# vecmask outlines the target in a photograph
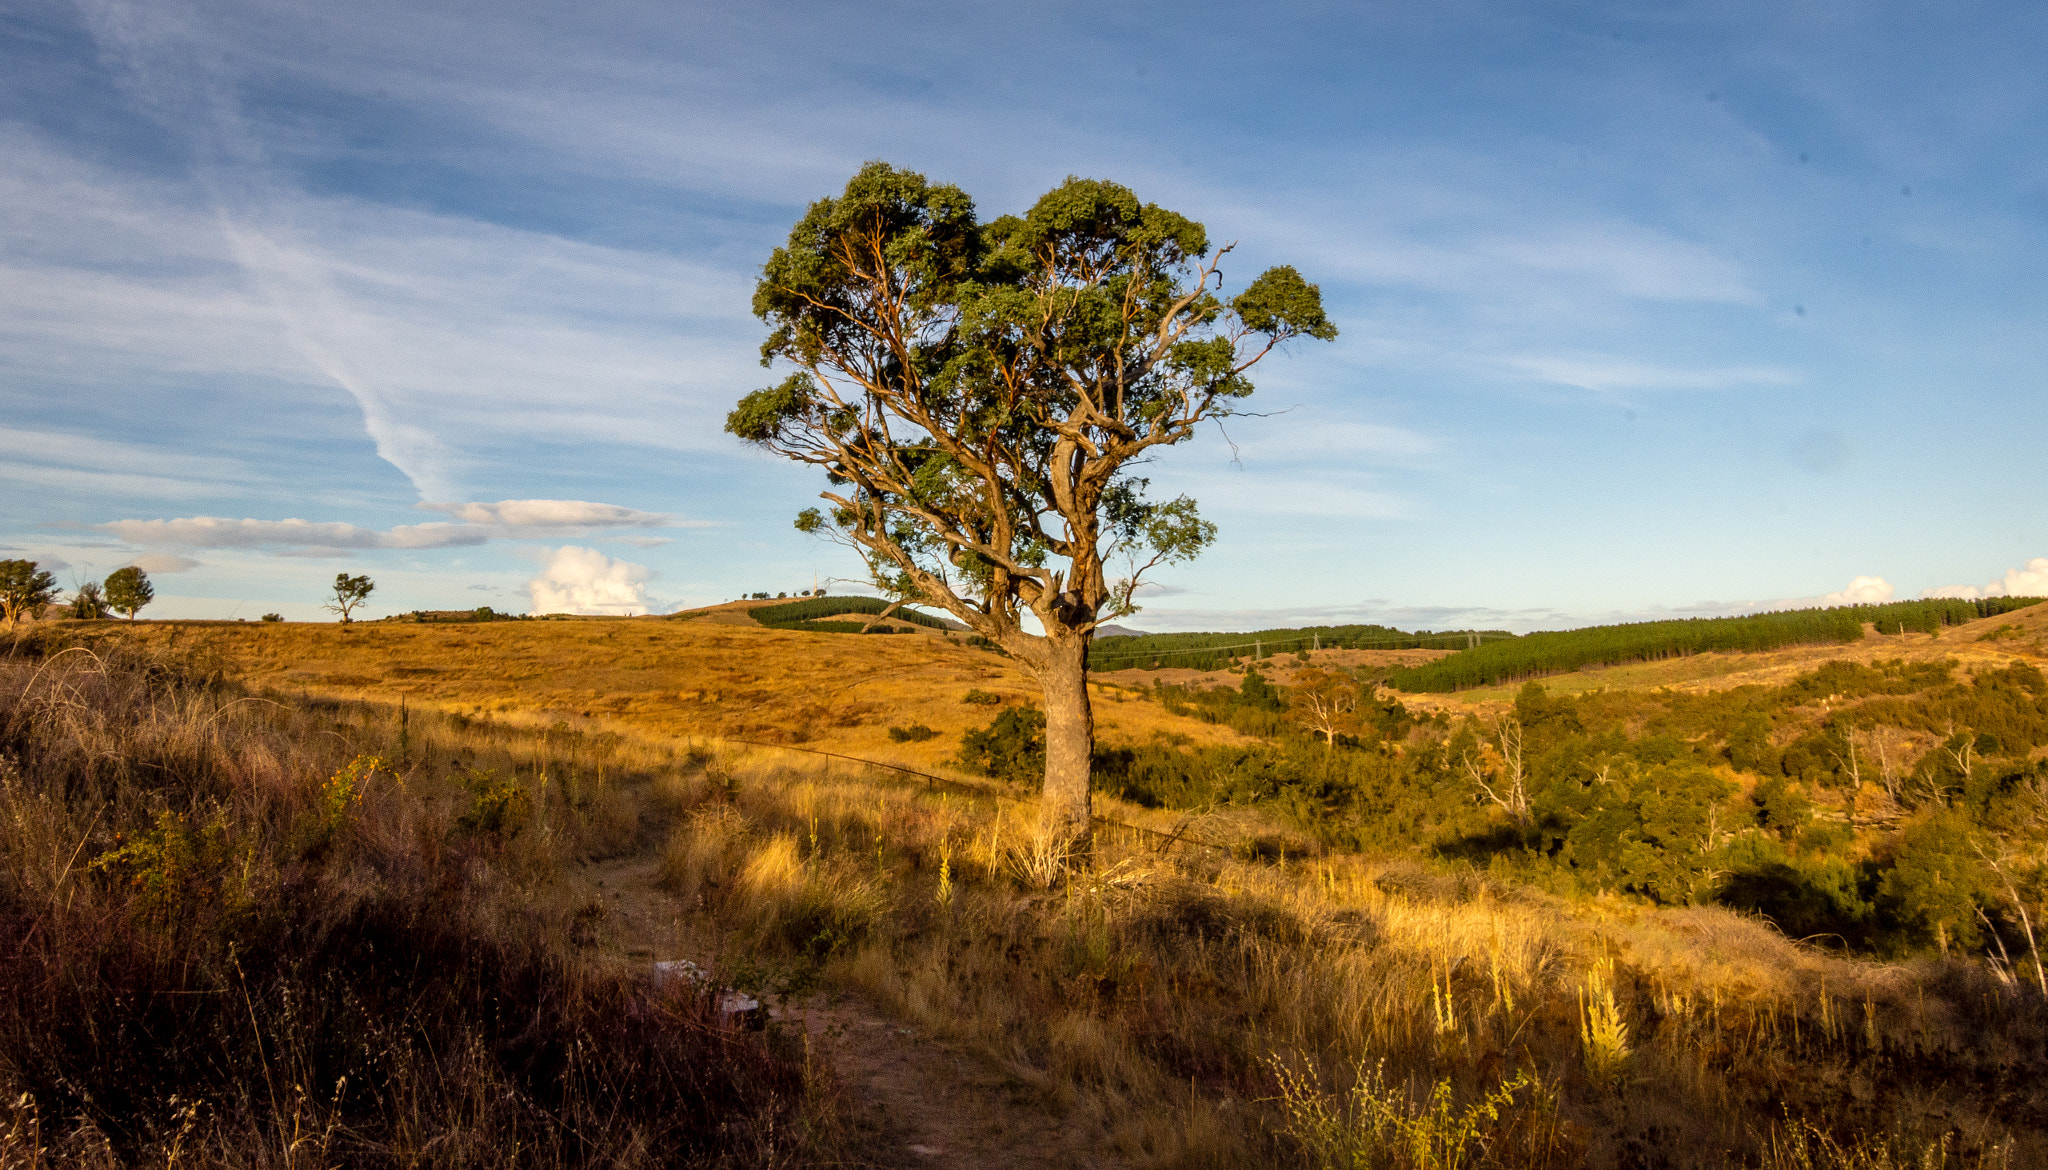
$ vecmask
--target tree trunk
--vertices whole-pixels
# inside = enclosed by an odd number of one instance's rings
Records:
[[[1090,777],[1093,742],[1092,710],[1086,682],[1086,660],[1089,638],[1085,635],[1048,638],[1046,664],[1038,671],[1045,702],[1046,726],[1046,770],[1041,805],[1041,829],[1049,842],[1068,841],[1075,861],[1083,865],[1090,850]]]

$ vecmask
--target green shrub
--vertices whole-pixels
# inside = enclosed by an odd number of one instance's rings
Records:
[[[938,737],[940,733],[931,727],[921,724],[914,724],[908,727],[889,727],[888,736],[892,742],[924,742]]]
[[[515,776],[501,779],[489,770],[471,770],[457,777],[471,798],[471,807],[457,821],[458,828],[470,833],[508,838],[515,835],[523,828],[533,812],[533,801]]]
[[[986,728],[965,732],[957,759],[962,766],[978,774],[1015,782],[1027,782],[1043,776],[1045,767],[1045,717],[1042,711],[1030,706],[1008,707]]]

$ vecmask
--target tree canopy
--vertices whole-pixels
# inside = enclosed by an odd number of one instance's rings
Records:
[[[797,526],[853,545],[886,593],[937,605],[1017,657],[1047,685],[1047,796],[1074,835],[1086,834],[1087,722],[1085,644],[1099,623],[1134,611],[1134,591],[1146,569],[1195,556],[1216,534],[1189,497],[1155,501],[1134,469],[1155,450],[1190,440],[1202,423],[1230,416],[1253,388],[1246,371],[1292,337],[1334,338],[1317,289],[1290,266],[1269,269],[1228,300],[1220,294],[1227,246],[1213,248],[1203,225],[1109,182],[1069,177],[1025,213],[982,222],[964,191],[879,162],[866,165],[837,197],[815,202],[764,266],[752,307],[769,327],[762,363],[792,368],[785,379],[743,398],[726,425],[740,439],[826,471],[825,508],[802,512]],[[1054,776],[1079,769],[1080,793],[1053,800]],[[1026,632],[1027,613],[1045,633]]]
[[[111,573],[105,583],[105,599],[109,608],[134,620],[139,611],[153,601],[154,590],[146,571],[136,566],[127,566]]]
[[[55,578],[50,572],[39,569],[37,562],[23,559],[0,560],[0,609],[9,625],[14,625],[24,615],[32,617],[55,597]]]
[[[369,576],[338,573],[332,587],[333,601],[322,607],[328,611],[338,614],[344,626],[352,621],[352,611],[363,603],[374,590],[375,584]]]

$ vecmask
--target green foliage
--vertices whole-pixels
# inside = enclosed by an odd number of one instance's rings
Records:
[[[1588,887],[1621,889],[1665,903],[1690,904],[1712,894],[1709,858],[1733,819],[1722,804],[1736,789],[1699,763],[1664,763],[1634,776],[1627,767],[1611,769],[1599,779],[1552,803],[1552,808],[1569,808],[1577,817],[1565,835],[1561,859]]]
[[[924,742],[938,737],[940,732],[924,724],[913,724],[907,727],[892,726],[888,730],[889,739],[893,742],[903,743],[908,742]]]
[[[107,618],[110,612],[101,584],[96,581],[87,581],[79,586],[68,608],[70,618],[81,620],[95,620]]]
[[[1322,1090],[1314,1078],[1297,1071],[1276,1055],[1267,1062],[1279,1086],[1286,1133],[1307,1155],[1307,1165],[1328,1170],[1358,1170],[1370,1167],[1397,1167],[1401,1170],[1454,1170],[1483,1164],[1491,1133],[1528,1106],[1517,1098],[1539,1098],[1539,1085],[1527,1071],[1519,1072],[1460,1110],[1450,1079],[1437,1080],[1424,1100],[1417,1101],[1385,1079],[1384,1064],[1356,1068],[1351,1092],[1338,1098]]]
[[[987,728],[966,731],[957,758],[962,767],[977,774],[1018,783],[1025,783],[1043,776],[1045,764],[1045,714],[1035,707],[1019,706],[1003,710]]]
[[[1938,810],[1925,815],[1907,827],[1897,843],[1896,852],[1877,885],[1878,904],[1889,924],[1895,945],[1902,949],[1916,945],[1959,946],[1974,950],[1982,941],[1979,917],[1980,908],[1995,901],[1994,881],[1969,818],[1957,810]]]
[[[36,562],[22,559],[0,560],[0,609],[11,626],[23,615],[32,616],[55,597],[55,580],[52,574],[38,568]]]
[[[380,771],[388,771],[388,767],[381,758],[365,753],[357,756],[323,783],[321,805],[326,826],[330,831],[342,828],[358,810],[366,796],[373,776]]]
[[[471,798],[471,807],[457,819],[457,827],[467,833],[504,839],[512,837],[524,828],[534,811],[533,800],[515,776],[500,779],[490,770],[471,770],[456,777]]]
[[[332,594],[334,601],[323,606],[327,611],[338,614],[345,625],[352,621],[352,611],[363,603],[374,590],[374,582],[366,575],[351,576],[345,573],[338,573],[332,586]]]
[[[1295,338],[1335,338],[1317,289],[1291,268],[1270,269],[1228,302],[1210,288],[1220,260],[1201,225],[1110,182],[1071,177],[1021,214],[983,222],[965,191],[876,161],[863,167],[837,196],[816,201],[764,266],[752,309],[769,326],[762,363],[785,363],[794,372],[739,401],[725,424],[734,436],[826,471],[828,507],[799,514],[798,529],[831,536],[859,550],[886,591],[975,614],[975,629],[1006,644],[1044,645],[1025,631],[1020,611],[1029,610],[1050,636],[1084,631],[1102,616],[1132,612],[1137,578],[1154,565],[1191,559],[1215,537],[1191,498],[1148,499],[1148,481],[1129,472],[1155,448],[1184,443],[1207,420],[1225,417],[1254,389],[1246,372],[1276,346]],[[1112,580],[1105,566],[1127,560],[1130,576]]]
[[[1797,644],[1850,642],[1861,639],[1866,622],[1886,632],[1902,629],[1928,632],[2036,604],[2042,599],[2001,597],[1976,601],[1938,600],[1781,612],[1740,617],[1640,623],[1531,634],[1511,640],[1486,643],[1425,665],[1393,671],[1388,684],[1408,692],[1445,692],[1578,669],[1582,667],[1644,661],[1715,651],[1764,651]]]
[[[861,633],[868,623],[828,622],[817,620],[845,615],[878,615],[888,608],[890,602],[878,598],[862,596],[844,597],[819,596],[778,605],[754,608],[750,614],[757,623],[773,628],[831,632]],[[947,622],[905,605],[899,605],[888,619],[940,630],[947,629]],[[876,626],[876,632],[883,632],[883,626]]]
[[[962,703],[972,705],[995,706],[1001,705],[1004,701],[1003,697],[998,694],[984,691],[978,689],[971,689],[962,696]]]
[[[1264,707],[1270,686],[1253,670],[1242,687],[1155,686],[1154,697],[1172,711],[1237,728],[1259,743],[1194,748],[1161,740],[1097,753],[1096,786],[1144,806],[1190,809],[1257,804],[1335,848],[1407,848],[1570,895],[1605,891],[1665,904],[1717,902],[1761,914],[1794,938],[1897,956],[1936,948],[2026,954],[2018,896],[2038,925],[2043,876],[2000,877],[1992,858],[2037,857],[2048,847],[2048,762],[2036,758],[2048,741],[2048,678],[2024,661],[1957,679],[1948,662],[1828,662],[1779,686],[1748,686],[1704,693],[1600,691],[1562,697],[1531,680],[1499,727],[1415,717],[1390,696],[1373,701],[1329,750]],[[1530,806],[1524,822],[1494,807],[1472,780],[1476,768],[1497,788],[1507,771],[1501,730],[1517,726]],[[1869,809],[1895,811],[1872,824]]]
[[[282,615],[278,613],[264,613],[260,620],[267,623],[272,622],[281,622],[284,620]]]
[[[104,589],[109,608],[134,620],[138,612],[154,599],[153,586],[146,572],[135,565],[116,570],[106,578]]]
[[[191,900],[213,896],[227,872],[231,851],[225,818],[217,814],[196,830],[182,813],[159,811],[150,830],[133,834],[117,833],[115,846],[95,858],[90,867],[122,876],[132,891],[131,908],[138,918],[166,928],[176,928]]]

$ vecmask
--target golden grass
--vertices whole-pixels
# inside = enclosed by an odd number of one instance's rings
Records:
[[[917,721],[956,734],[993,713],[958,701],[967,688],[1029,694],[1013,663],[926,635],[854,639],[688,620],[430,626],[142,626],[122,636],[180,649],[280,692],[343,696],[628,737],[607,749],[664,758],[666,736],[713,744],[644,789],[635,808],[669,817],[661,869],[699,954],[778,986],[856,989],[920,1028],[980,1055],[1115,1156],[1143,1165],[1320,1164],[1315,1126],[1335,1124],[1365,1165],[1535,1165],[2010,1166],[2048,1164],[2042,1125],[1973,1085],[2033,1077],[2048,1033],[2043,1004],[1965,963],[1867,964],[1797,946],[1763,924],[1717,908],[1655,909],[1607,898],[1572,903],[1407,860],[1293,853],[1279,866],[1106,836],[1091,875],[1068,884],[1033,836],[1029,801],[937,791],[915,780],[792,753],[798,745],[930,767],[955,743],[889,745],[885,728]],[[2024,639],[1975,640],[1967,626],[1934,640],[1895,639],[1761,656],[1713,656],[1586,673],[1642,685],[1715,686],[1788,677],[1827,657],[1961,657],[1966,668],[2032,653]],[[1108,741],[1167,731],[1214,743],[1233,734],[1136,700],[1099,706]],[[566,784],[593,785],[590,763],[562,761],[562,740],[528,737]],[[1440,697],[1459,707],[1508,701],[1504,691]],[[33,853],[43,867],[57,864],[55,837]]]
[[[1013,703],[1038,701],[1037,685],[1013,661],[931,634],[876,636],[804,633],[696,620],[634,619],[457,623],[137,623],[133,628],[99,625],[93,633],[134,640],[146,648],[207,656],[250,686],[290,694],[366,700],[448,712],[650,738],[721,738],[808,747],[923,768],[945,767],[963,731],[988,724],[996,708],[961,702],[970,689],[994,693]],[[1241,742],[1231,729],[1171,714],[1109,682],[1096,686],[1098,730],[1103,743],[1115,746],[1169,733],[1202,744]],[[922,723],[942,734],[922,743],[892,743],[888,728]]]
[[[136,661],[75,648],[38,659],[18,645],[0,660],[0,1022],[0,1166],[380,1166],[783,1165],[836,1147],[801,1136],[803,1071],[714,1015],[709,998],[664,989],[590,951],[561,875],[581,860],[640,847],[643,817],[662,814],[660,776],[691,760],[620,744],[574,756],[495,726],[353,704],[278,704],[216,683],[192,660]]]

